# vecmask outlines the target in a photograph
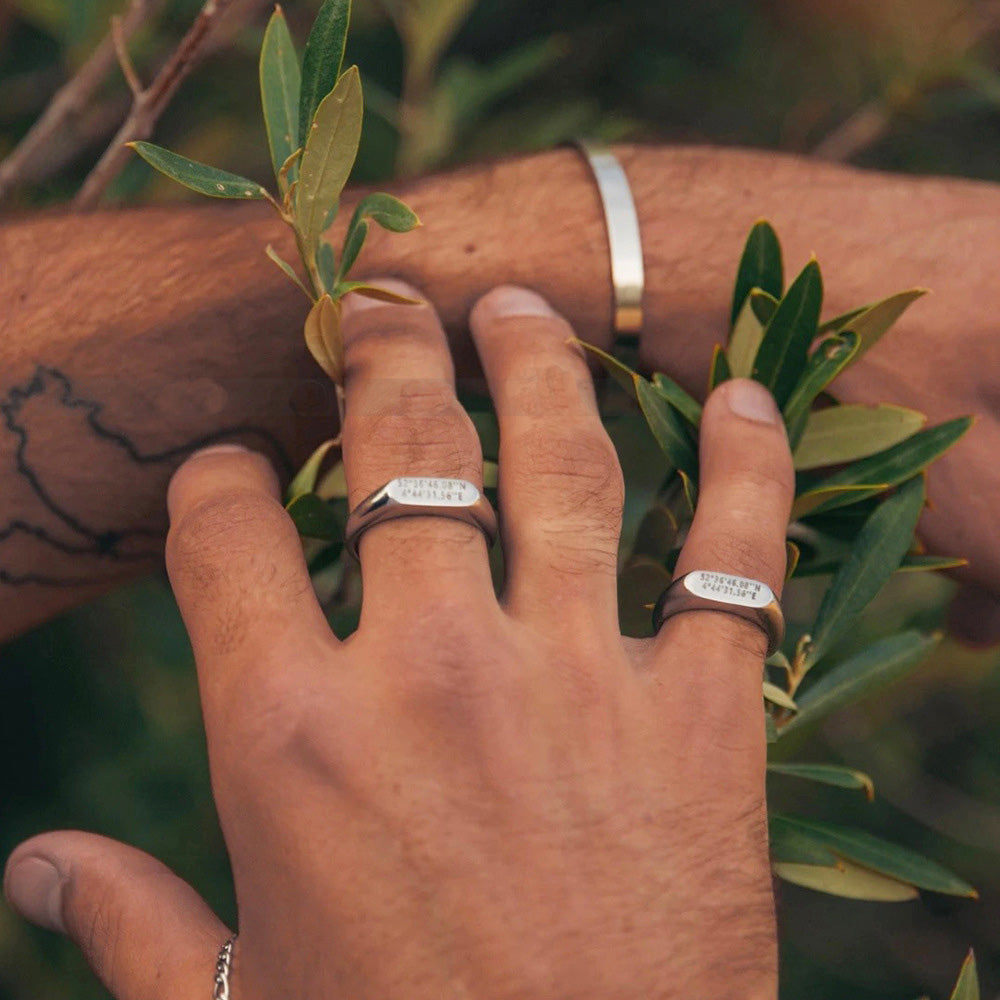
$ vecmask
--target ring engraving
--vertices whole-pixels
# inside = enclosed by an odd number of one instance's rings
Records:
[[[766,584],[753,579],[710,571],[695,571],[684,575],[684,586],[692,595],[729,604],[753,608],[764,608],[774,600],[774,594]]]
[[[473,484],[465,480],[459,479],[401,477],[392,480],[384,488],[386,494],[390,499],[402,504],[411,505],[450,507],[470,507],[480,499],[480,492]]]

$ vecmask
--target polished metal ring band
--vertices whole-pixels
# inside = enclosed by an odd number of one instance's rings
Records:
[[[638,347],[638,337],[643,325],[644,266],[639,224],[635,204],[626,174],[614,153],[605,146],[579,139],[575,144],[587,160],[593,173],[603,204],[609,249],[614,300],[614,330],[616,337],[616,346],[634,349]]]
[[[770,588],[760,581],[721,572],[697,570],[675,579],[661,596],[653,610],[653,628],[657,633],[669,618],[686,611],[709,610],[722,612],[739,617],[759,627],[766,633],[768,640],[767,657],[779,650],[784,637],[785,623],[780,604]]]
[[[359,542],[362,534],[376,524],[404,517],[430,516],[443,517],[468,523],[480,529],[486,537],[488,546],[492,546],[498,531],[496,515],[491,505],[474,484],[462,479],[415,477],[405,477],[392,480],[361,502],[349,515],[345,533],[345,545],[348,552],[357,560]]]

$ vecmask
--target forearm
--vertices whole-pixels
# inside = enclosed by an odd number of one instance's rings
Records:
[[[0,564],[4,634],[12,634],[127,575],[155,565],[162,539],[164,486],[171,470],[190,449],[209,440],[241,440],[295,463],[336,426],[333,395],[302,347],[300,332],[307,302],[262,255],[268,241],[294,256],[285,230],[266,212],[251,206],[199,206],[9,223],[0,233],[0,295],[7,306],[0,356],[3,443],[0,447]],[[997,299],[986,263],[1000,239],[1000,190],[961,182],[903,180],[766,155],[712,150],[622,150],[641,214],[648,280],[645,358],[696,389],[702,385],[713,343],[723,338],[735,260],[750,223],[763,214],[776,222],[793,267],[817,248],[828,279],[831,312],[910,284],[927,284],[938,291],[850,375],[845,396],[912,403],[938,417],[995,407],[982,395],[999,352],[988,336]],[[460,370],[472,370],[472,353],[464,329],[468,306],[486,288],[505,281],[535,286],[574,321],[582,336],[607,344],[610,288],[603,219],[594,184],[577,154],[566,151],[479,167],[414,182],[400,192],[421,214],[425,226],[406,237],[375,233],[360,266],[370,274],[397,274],[426,289],[449,325]],[[996,475],[984,460],[998,433],[992,414],[933,481],[941,525],[930,524],[932,543],[979,553],[978,578],[1000,588],[1000,542],[980,537],[990,522],[965,494],[994,495]],[[963,357],[960,336],[969,336],[992,357]],[[970,516],[942,521],[961,504]]]

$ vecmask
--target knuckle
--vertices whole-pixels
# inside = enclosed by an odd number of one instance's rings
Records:
[[[282,506],[273,498],[264,494],[245,491],[228,491],[219,493],[198,501],[171,526],[167,541],[167,559],[172,572],[179,572],[195,584],[212,585],[226,570],[226,564],[235,556],[259,556],[262,552],[261,539],[290,531],[291,523]]]
[[[592,408],[594,396],[593,383],[588,371],[582,361],[568,357],[567,361],[576,360],[576,364],[550,364],[527,369],[513,373],[509,390],[511,411],[519,415],[550,418],[554,415],[581,414]]]
[[[345,437],[361,446],[353,449],[359,487],[352,491],[352,504],[360,501],[370,490],[372,483],[381,478],[386,468],[397,470],[399,475],[414,474],[478,478],[481,468],[479,441],[473,424],[447,383],[428,381],[401,386],[390,403],[371,413],[348,413]]]
[[[535,488],[555,490],[565,493],[566,509],[571,511],[577,504],[592,510],[595,504],[603,508],[602,513],[612,510],[619,511],[624,500],[624,485],[622,473],[613,444],[603,430],[581,429],[561,430],[539,425],[521,434],[512,445],[508,454],[516,454],[520,475]]]

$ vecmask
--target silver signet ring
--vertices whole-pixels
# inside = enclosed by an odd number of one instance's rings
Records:
[[[653,628],[657,633],[669,618],[686,611],[709,610],[727,613],[743,619],[761,628],[768,637],[767,657],[779,649],[784,638],[785,624],[780,604],[768,585],[760,581],[721,572],[696,570],[679,577],[662,594],[653,611]]]
[[[361,535],[374,525],[390,520],[406,517],[430,516],[443,517],[468,523],[478,528],[486,537],[488,548],[496,539],[498,531],[496,515],[490,503],[475,485],[464,479],[417,477],[403,477],[392,480],[363,500],[349,515],[345,532],[345,548],[355,559],[359,559],[358,548]]]

